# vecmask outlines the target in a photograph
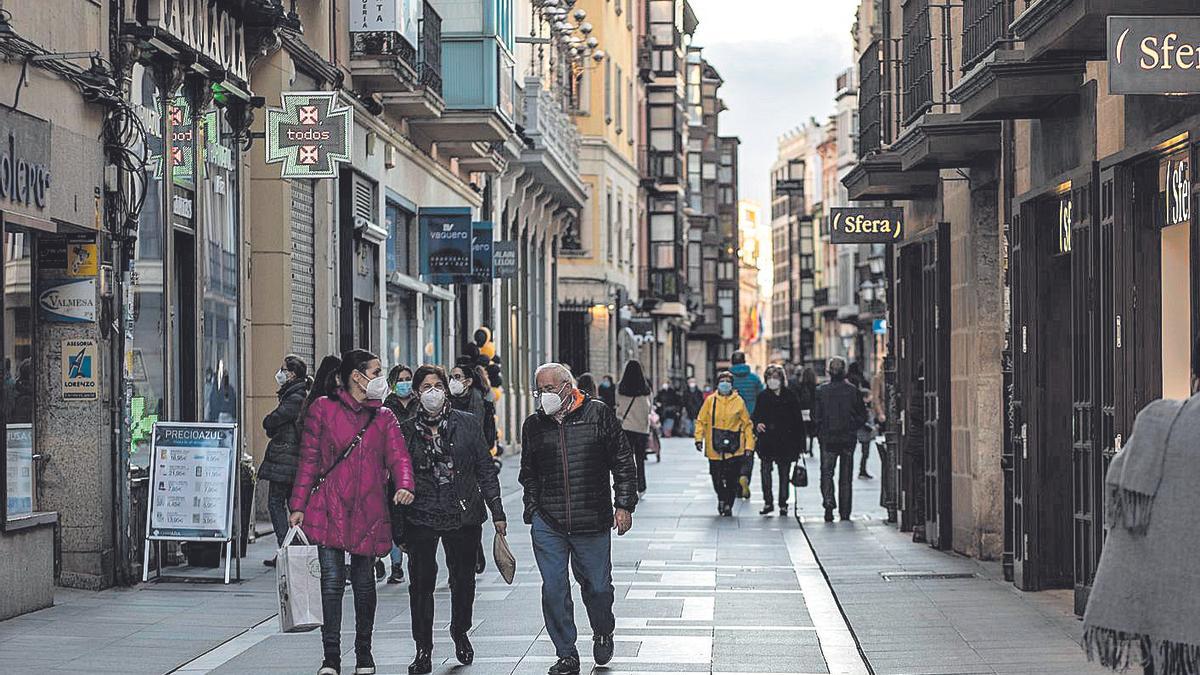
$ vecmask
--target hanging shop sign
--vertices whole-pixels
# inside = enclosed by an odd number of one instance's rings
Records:
[[[153,426],[150,469],[150,501],[147,517],[147,540],[228,541],[233,537],[233,514],[235,479],[237,475],[237,426],[232,424],[158,422]]]
[[[850,207],[830,209],[830,241],[834,244],[892,244],[902,239],[904,230],[904,214],[902,208],[882,207]]]
[[[203,143],[197,146],[197,130],[187,98],[178,94],[168,108],[172,129],[172,140],[170,146],[172,173],[176,181],[189,181],[193,178],[195,166],[199,163],[204,167],[204,178],[210,177],[212,166],[228,171],[233,169],[233,154],[231,149],[220,143],[220,120],[217,110],[207,111],[201,118]],[[150,154],[155,180],[162,178],[162,155],[160,146],[159,150]],[[151,129],[154,134],[159,128],[155,125]],[[198,150],[201,156],[196,156]]]
[[[1057,254],[1063,254],[1071,253],[1072,248],[1073,206],[1070,191],[1060,197],[1059,204],[1058,241]]]
[[[282,94],[282,108],[271,108],[266,112],[266,163],[283,163],[282,178],[333,178],[337,176],[338,164],[350,161],[353,141],[353,114],[349,107],[337,105],[337,94],[333,92],[290,92]]]
[[[0,113],[0,178],[0,208],[15,210],[32,215],[38,215],[47,207],[49,190],[51,186],[50,153],[51,130],[49,122],[14,111],[5,110]]]
[[[1184,151],[1165,160],[1165,175],[1166,209],[1164,225],[1168,227],[1191,221],[1191,207],[1192,179],[1190,173],[1190,160],[1188,151]]]
[[[872,331],[874,335],[886,335],[888,331],[888,323],[886,319],[873,319]]]
[[[164,39],[189,50],[206,62],[224,72],[227,80],[222,84],[228,89],[235,84],[243,89],[248,81],[248,65],[243,24],[227,9],[231,4],[202,0],[136,0],[126,3],[125,23],[156,30],[153,34],[143,36],[154,46],[156,40]]]
[[[1107,27],[1109,92],[1113,94],[1200,94],[1200,16],[1109,16]]]
[[[98,256],[98,248],[95,235],[86,234],[55,237],[47,235],[39,237],[37,252],[39,273],[45,276],[63,278],[93,278],[97,276],[99,263]]]
[[[96,280],[92,278],[77,280],[54,280],[44,281],[38,297],[38,304],[42,318],[51,322],[70,323],[94,323],[96,319]]]
[[[402,34],[414,48],[418,43],[418,29],[423,4],[417,0],[350,0],[350,32],[355,33],[389,32]]]
[[[97,368],[98,362],[96,341],[83,339],[67,339],[62,341],[62,383],[63,389],[62,398],[66,401],[94,401],[98,399],[99,386]]]
[[[423,275],[429,283],[438,284],[470,283],[472,270],[472,227],[471,210],[467,208],[423,208],[418,211],[418,220],[422,246]]]
[[[517,242],[509,241],[498,241],[493,243],[493,278],[502,279],[515,278],[517,270]]]
[[[492,221],[481,221],[472,223],[472,282],[477,284],[490,283],[493,277],[493,233],[494,227]]]

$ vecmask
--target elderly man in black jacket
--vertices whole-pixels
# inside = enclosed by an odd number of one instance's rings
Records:
[[[538,368],[535,377],[539,410],[528,418],[523,425],[520,482],[524,489],[524,521],[532,526],[533,549],[542,578],[542,607],[547,630],[557,651],[558,661],[549,671],[549,675],[577,675],[580,665],[568,569],[574,570],[593,631],[593,654],[597,665],[606,665],[613,657],[615,624],[611,558],[611,528],[623,535],[632,527],[632,513],[637,503],[637,475],[633,452],[612,409],[577,390],[568,367],[550,362]]]
[[[820,482],[826,522],[833,522],[833,508],[838,508],[841,520],[848,521],[851,517],[853,464],[858,431],[868,419],[860,389],[846,380],[846,361],[838,356],[828,361],[829,382],[817,388],[815,409],[813,416],[821,451],[821,477]],[[837,495],[834,494],[833,475],[836,466],[839,473]]]

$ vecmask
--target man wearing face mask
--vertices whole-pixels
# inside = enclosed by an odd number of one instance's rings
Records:
[[[695,426],[695,422],[705,399],[704,393],[697,383],[695,377],[689,377],[687,381],[687,388],[683,395],[684,410],[685,414],[682,422],[683,426],[682,433],[689,437],[694,434]]]
[[[580,668],[569,572],[573,568],[592,628],[594,662],[601,667],[611,660],[614,649],[615,616],[611,558],[611,528],[622,536],[632,527],[632,514],[637,504],[637,471],[632,450],[613,409],[577,390],[568,367],[553,362],[538,367],[535,376],[538,411],[523,422],[520,482],[524,489],[524,521],[532,526],[533,549],[542,578],[542,607],[546,626],[559,660],[549,671],[549,675],[577,675]]]

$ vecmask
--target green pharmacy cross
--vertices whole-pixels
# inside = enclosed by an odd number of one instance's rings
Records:
[[[282,108],[272,108],[267,111],[266,124],[266,163],[283,163],[282,178],[333,178],[337,176],[338,163],[350,162],[353,128],[353,116],[350,107],[337,105],[337,94],[332,92],[290,92],[282,94]]]

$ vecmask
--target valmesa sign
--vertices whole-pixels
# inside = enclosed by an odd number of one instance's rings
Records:
[[[830,241],[834,244],[892,244],[902,239],[904,227],[903,209],[898,208],[856,207],[832,208],[830,214]]]
[[[1108,57],[1110,94],[1189,94],[1200,93],[1200,16],[1108,16]]]

